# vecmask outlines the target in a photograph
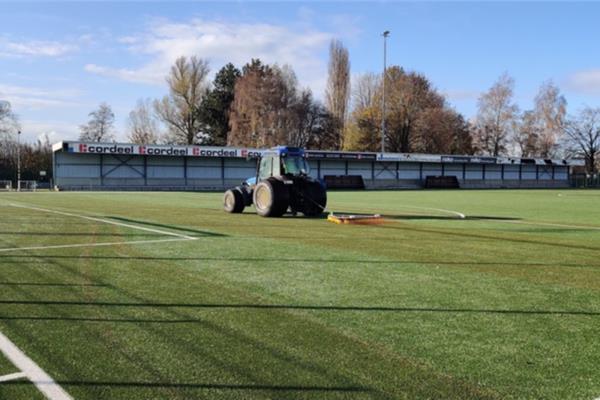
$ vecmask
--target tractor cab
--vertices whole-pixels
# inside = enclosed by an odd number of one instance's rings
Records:
[[[256,183],[271,177],[276,177],[280,176],[289,178],[296,177],[308,176],[310,169],[303,149],[293,147],[279,146],[271,149],[263,154],[258,165]]]

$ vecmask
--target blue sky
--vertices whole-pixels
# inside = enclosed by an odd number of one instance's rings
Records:
[[[126,116],[139,98],[157,98],[167,93],[164,77],[175,58],[181,55],[196,55],[208,59],[213,73],[230,60],[240,67],[254,56],[266,61],[291,64],[302,86],[309,86],[318,98],[322,97],[326,79],[328,42],[333,38],[341,39],[349,49],[352,74],[382,71],[382,31],[392,31],[388,43],[388,65],[399,65],[425,74],[456,109],[469,118],[476,113],[477,98],[505,71],[516,79],[515,99],[522,109],[530,108],[539,84],[550,79],[559,85],[569,104],[569,112],[575,112],[585,105],[600,106],[600,23],[600,3],[434,2],[255,2],[237,1],[233,2],[0,2],[0,99],[9,100],[20,117],[25,139],[32,140],[47,133],[53,141],[77,138],[78,126],[87,120],[87,114],[102,102],[110,103],[116,115],[117,139],[124,140]]]

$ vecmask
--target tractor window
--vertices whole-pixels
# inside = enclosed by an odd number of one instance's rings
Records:
[[[260,162],[259,173],[259,180],[266,179],[272,176],[272,162],[273,158],[271,157],[263,157]]]
[[[284,168],[286,174],[295,175],[309,175],[309,166],[305,158],[296,156],[292,156],[284,158]]]

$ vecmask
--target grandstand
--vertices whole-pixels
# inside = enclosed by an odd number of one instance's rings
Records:
[[[53,145],[53,163],[55,187],[60,190],[220,190],[237,184],[255,173],[256,159],[264,149],[225,147],[144,145],[121,143],[93,143],[65,141]],[[580,164],[579,160],[544,159],[389,153],[324,151],[308,150],[307,154],[311,168],[310,174],[316,178],[339,182],[356,181],[368,189],[425,188],[428,177],[455,177],[460,188],[560,188],[569,186],[570,167]],[[342,177],[355,177],[348,180]]]

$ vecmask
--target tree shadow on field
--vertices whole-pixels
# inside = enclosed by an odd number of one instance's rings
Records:
[[[571,249],[595,251],[600,251],[600,247],[584,245],[546,241],[522,237],[504,237],[497,235],[493,236],[467,232],[434,229],[429,227],[418,227],[414,225],[408,226],[403,226],[399,224],[392,226],[384,224],[374,226],[381,229],[389,229],[425,233],[429,235],[447,236],[467,239],[488,240],[493,241],[514,243],[522,245],[525,244],[531,244],[543,246],[557,247]]]
[[[85,381],[57,380],[56,384],[66,387],[72,386],[81,387],[95,387],[128,388],[132,389],[141,388],[153,388],[158,389],[162,388],[181,389],[218,389],[223,390],[258,391],[295,392],[371,392],[371,388],[356,386],[320,386],[298,385],[272,385],[250,384],[230,384],[208,383],[174,383],[123,381],[125,382],[107,381]],[[12,380],[4,384],[16,385],[31,384],[29,381]]]
[[[297,310],[323,312],[374,312],[397,313],[442,313],[465,314],[494,314],[517,315],[555,315],[588,316],[596,317],[600,316],[600,311],[572,310],[550,310],[494,309],[431,307],[399,307],[377,306],[330,306],[308,305],[270,304],[234,304],[182,303],[132,302],[72,301],[50,300],[0,300],[0,304],[9,305],[34,306],[59,306],[92,307],[125,308],[188,309],[199,309],[256,310],[278,310],[293,311]],[[192,318],[178,319],[125,319],[73,317],[5,316],[0,316],[0,320],[22,319],[29,320],[68,320],[97,322],[168,323],[182,323],[205,322],[204,320]]]
[[[229,235],[207,231],[200,230],[174,225],[152,222],[121,217],[115,216],[104,216],[104,218],[115,220],[122,222],[131,223],[139,225],[170,229],[172,230],[185,232],[192,233],[196,234],[200,236],[213,237],[228,237]]]
[[[85,287],[110,287],[106,284],[84,283],[55,283],[33,282],[0,282],[0,286],[29,286],[52,287],[64,287],[68,288]]]
[[[439,266],[443,265],[456,266],[513,266],[536,267],[557,267],[580,268],[600,268],[600,264],[563,263],[547,262],[523,262],[507,261],[503,262],[477,261],[423,260],[383,260],[361,259],[321,259],[315,258],[249,257],[181,257],[129,256],[69,255],[26,255],[14,254],[0,254],[0,263],[15,264],[28,264],[32,261],[25,261],[20,259],[38,260],[42,263],[48,259],[64,259],[119,260],[126,261],[131,260],[155,262],[174,261],[217,261],[251,263],[257,262],[276,263],[286,262],[295,263],[352,264],[410,265],[430,265]]]

